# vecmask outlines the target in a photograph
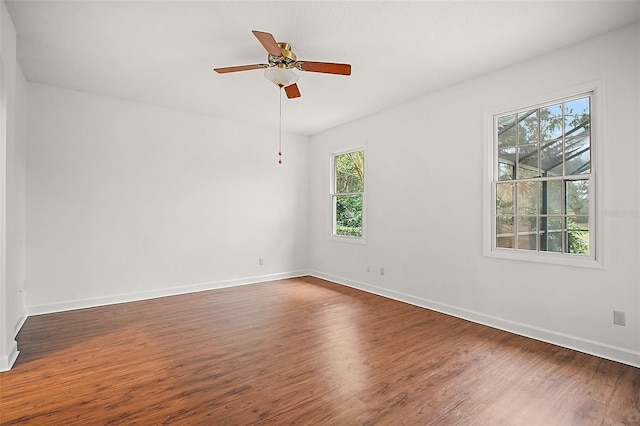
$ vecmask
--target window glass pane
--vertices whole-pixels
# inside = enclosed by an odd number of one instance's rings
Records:
[[[588,216],[574,216],[566,218],[566,233],[567,251],[568,253],[588,255],[589,253],[589,220]]]
[[[335,201],[336,210],[335,213],[335,231],[336,235],[351,236],[362,236],[362,194],[356,195],[337,195]]]
[[[553,105],[540,109],[540,141],[549,141],[557,139],[562,136],[562,107],[561,103],[556,105]]]
[[[590,111],[589,98],[587,97],[565,103],[565,137],[574,136],[581,134],[588,134],[590,126]]]
[[[517,178],[521,179],[539,177],[538,162],[538,144],[533,144],[531,145],[518,146],[518,173]]]
[[[537,218],[528,216],[518,216],[517,221],[517,249],[537,250],[537,241],[538,237],[537,228]]]
[[[574,215],[589,215],[589,180],[569,180],[565,182],[566,204],[566,213]]]
[[[514,216],[497,216],[496,219],[496,247],[505,248],[514,248],[514,237],[515,233],[514,226]]]
[[[357,151],[335,156],[335,189],[336,193],[345,193],[362,192],[364,188],[364,151]]]
[[[516,151],[515,147],[510,148],[504,148],[498,150],[498,180],[510,180],[515,178]]]
[[[515,125],[516,121],[516,114],[506,116],[498,118],[498,146],[503,147],[516,146],[516,141],[517,129]]]
[[[499,163],[499,168],[498,172],[499,176],[498,180],[502,181],[505,180],[510,180],[514,179],[514,165],[512,165],[505,163]]]
[[[590,173],[590,139],[588,135],[584,135],[572,138],[567,138],[565,142],[565,175],[575,175],[579,174]]]
[[[538,211],[538,204],[539,182],[522,182],[517,184],[517,214],[530,214],[535,215]]]
[[[562,180],[551,180],[549,181],[544,181],[540,182],[540,214],[562,214]]]
[[[538,141],[538,110],[533,110],[518,114],[518,144],[534,143]]]
[[[514,214],[514,196],[513,194],[515,185],[512,183],[503,183],[497,184],[496,191],[496,214]]]
[[[557,252],[562,252],[562,231],[563,233],[562,222],[563,222],[561,217],[554,216],[548,217],[544,216],[540,218],[540,244],[539,242],[540,251]]]
[[[563,172],[563,146],[562,141],[557,141],[553,142],[541,143],[540,160],[540,176],[544,177],[553,176],[562,176]]]

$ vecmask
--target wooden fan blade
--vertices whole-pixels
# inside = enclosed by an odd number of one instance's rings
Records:
[[[213,70],[220,74],[227,73],[242,71],[267,68],[270,66],[266,64],[253,64],[251,65],[234,66],[230,67],[216,68]]]
[[[297,68],[303,71],[343,75],[351,75],[351,64],[329,63],[325,62],[303,61],[298,61],[296,65]]]
[[[300,92],[296,83],[294,83],[290,85],[285,87],[284,88],[286,94],[289,99],[296,98],[300,97],[301,96]]]
[[[279,57],[282,57],[282,52],[272,34],[255,30],[251,31],[260,42],[269,54]]]

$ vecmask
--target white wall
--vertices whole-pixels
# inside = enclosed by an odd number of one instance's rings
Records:
[[[15,337],[26,317],[26,312],[22,290],[25,277],[25,171],[26,83],[16,60],[16,33],[4,2],[0,2],[0,164],[0,372],[9,369],[18,355],[18,350]]]
[[[640,298],[638,269],[639,149],[639,32],[637,24],[435,93],[310,138],[310,267],[315,275],[508,330],[640,366]],[[604,233],[605,269],[591,269],[483,257],[483,115],[488,109],[519,102],[595,80],[605,81],[603,136],[593,148],[602,150],[603,166],[602,185]],[[339,243],[326,238],[330,229],[329,166],[330,153],[360,143],[366,143],[367,169],[368,237],[366,245]],[[626,311],[627,327],[612,325],[612,310]],[[613,211],[629,213],[625,215],[604,214]],[[377,273],[383,265],[386,275]]]
[[[283,135],[284,165],[277,165],[278,130],[253,127],[198,115],[43,85],[28,83],[29,123],[27,157],[27,306],[30,314],[69,309],[298,275],[307,268],[307,189],[308,137],[290,134]],[[264,265],[258,265],[258,258],[264,258]]]

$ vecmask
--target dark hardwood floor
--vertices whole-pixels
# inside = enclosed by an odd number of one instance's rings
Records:
[[[343,425],[453,424],[468,425],[601,425],[640,424],[640,369],[515,335],[314,278],[300,278],[41,316],[29,317],[18,337],[20,355],[12,371],[0,374],[0,424],[5,425],[96,425],[127,424],[254,425],[258,424]]]

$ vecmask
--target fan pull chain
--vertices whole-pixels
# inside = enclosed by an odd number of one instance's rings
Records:
[[[282,164],[282,154],[281,150],[282,144],[282,86],[280,86],[279,89],[279,150],[278,155],[279,157],[278,164]]]

